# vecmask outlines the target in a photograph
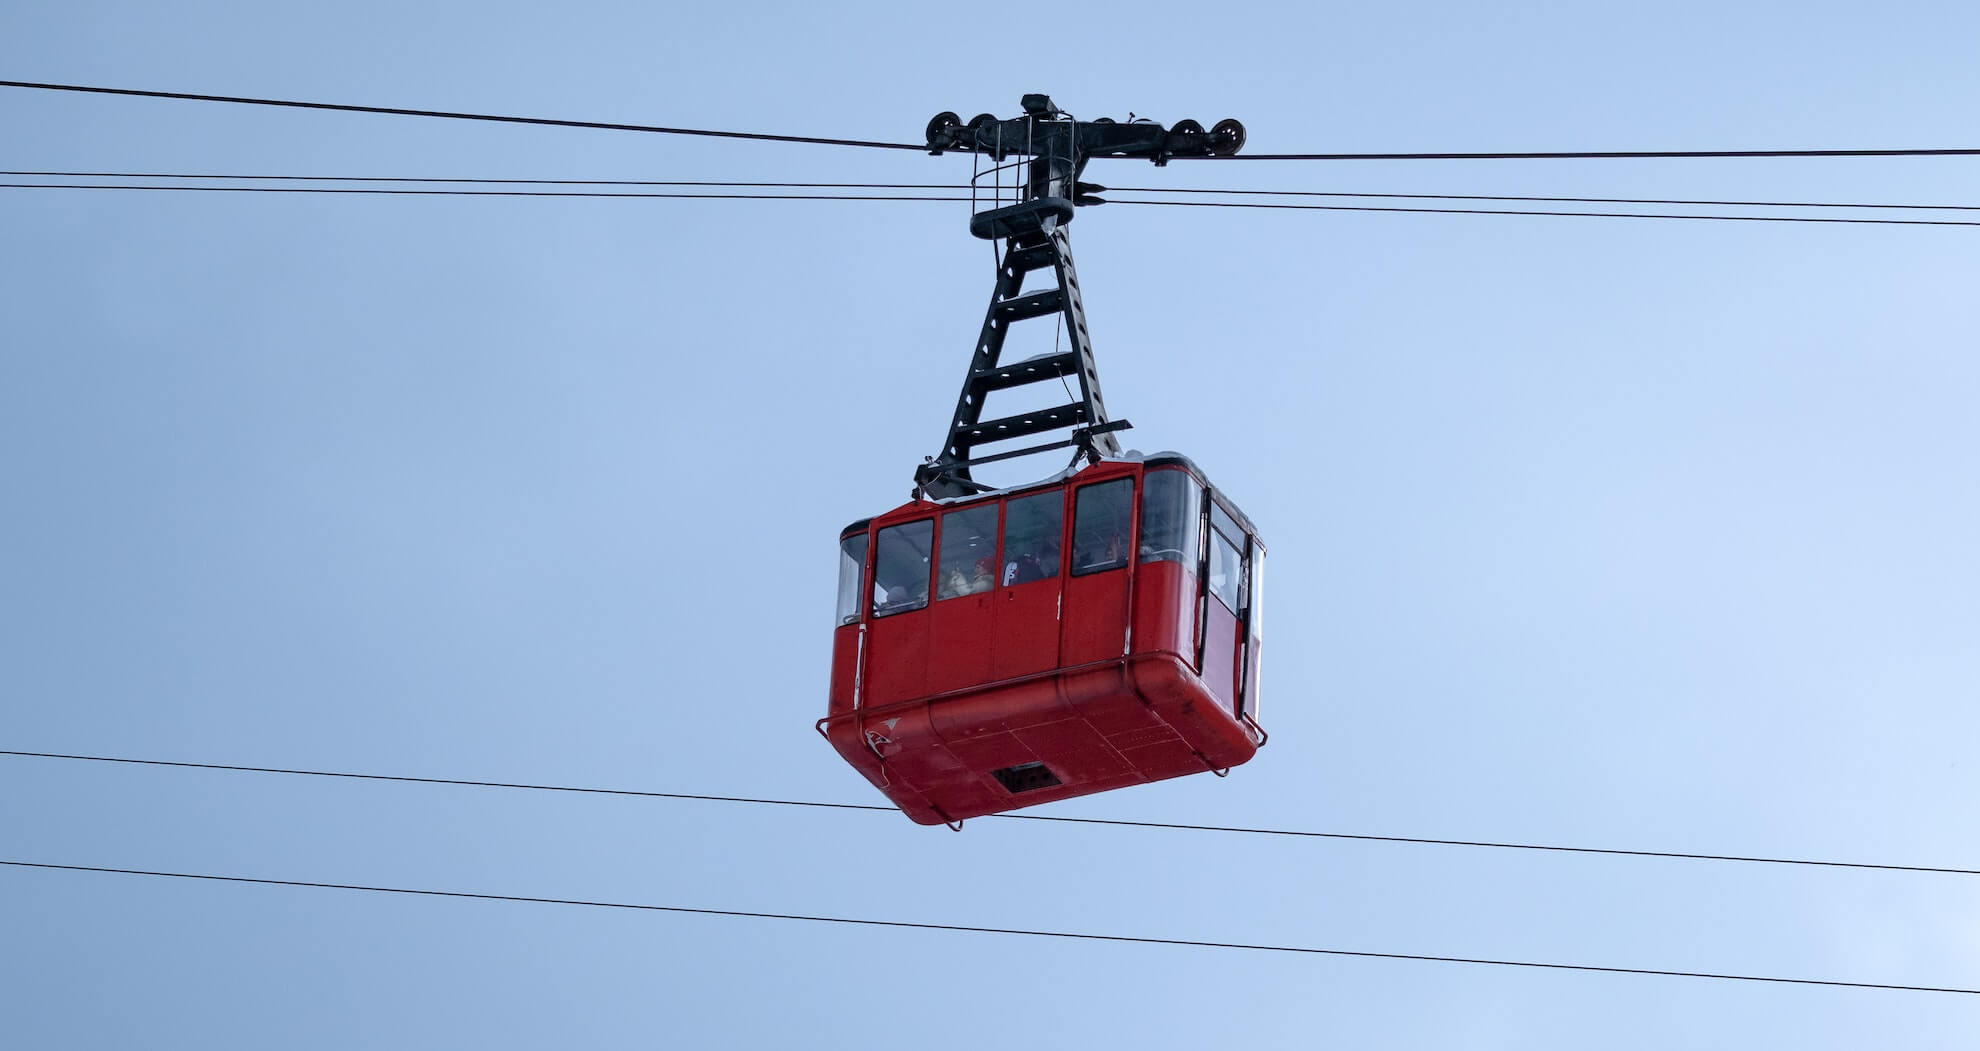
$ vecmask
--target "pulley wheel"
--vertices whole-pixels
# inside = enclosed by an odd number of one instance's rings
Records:
[[[946,111],[938,114],[929,121],[926,130],[926,142],[933,147],[946,138],[948,133],[962,126],[961,118],[955,113]]]
[[[1227,118],[1218,122],[1211,130],[1212,142],[1210,148],[1211,155],[1226,156],[1236,154],[1246,142],[1246,129],[1237,119]]]
[[[1198,122],[1190,119],[1186,119],[1176,123],[1170,130],[1170,135],[1204,135],[1204,127]]]

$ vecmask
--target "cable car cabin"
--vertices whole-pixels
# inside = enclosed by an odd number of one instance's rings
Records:
[[[1143,459],[1108,459],[1046,484],[945,501],[916,500],[844,531],[828,716],[817,725],[837,751],[917,823],[957,823],[963,819],[1245,763],[1267,739],[1258,721],[1263,546],[1249,522],[1185,457],[1165,453]]]

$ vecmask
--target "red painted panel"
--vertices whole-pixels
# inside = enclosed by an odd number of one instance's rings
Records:
[[[926,704],[899,705],[882,718],[867,718],[863,711],[828,721],[827,734],[836,751],[918,824],[936,824],[950,819],[933,805],[926,787],[939,784],[944,776],[969,776],[969,772],[943,751],[927,747],[932,735],[927,731]]]
[[[1203,655],[1201,677],[1210,692],[1228,713],[1235,710],[1237,674],[1237,651],[1238,623],[1236,617],[1214,596],[1206,603],[1208,610],[1205,620]]]
[[[866,738],[885,761],[889,777],[918,786],[925,791],[946,781],[956,779],[969,780],[972,775],[967,765],[956,758],[942,743],[932,729],[927,704],[911,704],[881,712],[867,713],[861,721]]]
[[[1037,751],[1027,746],[1018,735],[1010,733],[998,733],[979,737],[965,743],[952,744],[948,748],[956,758],[974,770],[986,774],[997,769],[1039,761],[1051,753]]]
[[[1235,766],[1249,760],[1257,751],[1255,742],[1199,677],[1178,659],[1164,656],[1136,660],[1130,670],[1137,690],[1190,749],[1202,756],[1196,762],[1219,767]]]
[[[834,722],[831,737],[839,751],[917,822],[961,819],[1241,764],[1256,754],[1256,745],[1180,657],[1158,654],[1069,674],[1047,675],[946,697],[860,711],[840,723],[858,722],[864,734],[846,733]],[[995,770],[1040,761],[1063,783],[1013,794],[994,779]]]
[[[944,693],[991,682],[991,643],[994,627],[994,590],[937,600],[929,612],[930,654],[926,686],[930,693]]]
[[[1026,744],[1062,781],[1073,786],[1109,779],[1132,773],[1132,768],[1105,739],[1083,720],[1071,719],[1025,729],[1013,735]]]
[[[925,609],[872,619],[867,641],[864,707],[884,705],[927,695],[927,675],[929,660],[929,611]]]
[[[1135,609],[1133,651],[1139,653],[1173,652],[1193,664],[1195,653],[1195,621],[1197,598],[1197,579],[1195,573],[1175,561],[1156,561],[1138,563],[1132,599]]]
[[[855,702],[855,685],[859,672],[858,665],[862,626],[856,623],[838,627],[834,633],[831,677],[827,712],[835,715],[852,709]]]
[[[1008,682],[991,688],[939,699],[931,704],[931,718],[935,732],[946,742],[954,744],[989,734],[1003,733],[1026,726],[1067,718],[1074,714],[1060,700],[1054,676],[1046,675],[1019,682]]]
[[[1160,725],[1160,717],[1152,711],[1146,699],[1138,694],[1128,671],[1117,662],[1083,671],[1062,673],[1059,677],[1059,690],[1072,710],[1096,730],[1111,739],[1114,735]]]
[[[1051,670],[1059,666],[1059,632],[1060,576],[992,590],[995,624],[991,655],[991,675],[993,679],[1003,679]]]
[[[1208,768],[1188,745],[1178,738],[1172,741],[1133,749],[1123,754],[1150,782],[1195,773],[1208,772]]]
[[[847,717],[827,723],[826,736],[837,752],[875,786],[885,791],[889,789],[888,779],[882,771],[880,758],[865,745],[855,717]],[[893,799],[893,793],[888,792],[889,797]]]
[[[1256,723],[1259,719],[1259,714],[1262,691],[1259,675],[1261,660],[1262,640],[1254,634],[1247,642],[1243,705],[1241,714],[1248,716]]]
[[[1069,578],[1066,583],[1060,660],[1067,667],[1124,656],[1127,631],[1127,606],[1130,568],[1124,568]]]

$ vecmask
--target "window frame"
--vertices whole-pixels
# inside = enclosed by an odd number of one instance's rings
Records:
[[[1066,490],[1061,486],[1005,496],[1000,502],[1002,506],[997,538],[997,567],[996,588],[1010,588],[1032,583],[1059,579],[1063,574],[1063,564],[1068,560],[1065,548],[1066,536]],[[1057,513],[1056,530],[1042,533],[1038,539],[1050,539],[1054,555],[1051,572],[1026,580],[1006,580],[1007,573],[1014,577],[1016,564],[1012,559],[1009,534],[1013,508],[1018,504],[1027,501],[1038,501],[1048,497],[1056,498]],[[1036,553],[1026,550],[1027,556]]]
[[[1180,466],[1162,466],[1143,472],[1139,512],[1136,529],[1136,564],[1141,565],[1164,561],[1180,565],[1194,577],[1201,569],[1205,485],[1194,473]],[[1151,502],[1159,492],[1169,487],[1169,478],[1179,479],[1181,491],[1171,507],[1158,509],[1163,519],[1172,516],[1180,535],[1170,537],[1168,528],[1158,538],[1150,527],[1150,522],[1155,519],[1156,510]],[[1150,550],[1149,544],[1173,539],[1178,546]]]
[[[878,592],[880,585],[882,537],[887,533],[923,525],[928,527],[928,551],[924,557],[928,563],[923,576],[923,588],[919,602],[883,609],[879,595],[868,593],[868,606],[871,619],[876,620],[901,614],[928,609],[932,601],[937,529],[935,517],[931,515],[889,524],[875,530],[870,552],[872,592]]]
[[[1263,577],[1267,551],[1255,534],[1247,537],[1245,576],[1244,611],[1239,615],[1243,631],[1239,652],[1242,662],[1236,714],[1262,733],[1257,717],[1262,691],[1262,664],[1257,655],[1262,643]]]
[[[1136,506],[1137,492],[1134,475],[1124,475],[1074,487],[1072,503],[1073,513],[1070,550],[1076,556],[1081,547],[1081,501],[1088,492],[1112,486],[1125,485],[1127,494],[1119,508],[1126,516],[1125,529],[1121,535],[1122,547],[1119,560],[1082,566],[1068,558],[1070,575],[1075,578],[1130,568],[1134,563],[1136,550]]]
[[[841,536],[838,547],[840,557],[837,608],[835,615],[835,628],[856,624],[864,620],[869,604],[870,591],[866,584],[868,577],[868,557],[874,544],[870,531],[862,530]],[[858,541],[859,551],[856,559],[847,552],[847,544]],[[846,572],[849,562],[855,571],[848,590]]]
[[[986,593],[997,588],[1000,575],[1003,523],[1003,501],[997,500],[949,508],[937,516],[935,547],[932,559],[934,570],[933,602],[939,602]],[[992,574],[987,586],[979,590],[959,591],[953,594],[944,594],[948,552],[948,522],[950,518],[988,511],[991,520],[988,533],[990,550],[988,557],[992,567]]]
[[[1218,600],[1233,616],[1241,618],[1244,607],[1246,571],[1245,550],[1241,543],[1235,543],[1220,530],[1213,527],[1206,555],[1206,561],[1204,586],[1207,593]],[[1228,583],[1230,598],[1226,599],[1215,583],[1216,577],[1217,550],[1220,543],[1230,552],[1234,563],[1229,572],[1236,578]]]

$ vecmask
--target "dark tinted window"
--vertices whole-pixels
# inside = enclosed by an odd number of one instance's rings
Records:
[[[1247,645],[1247,663],[1242,712],[1256,721],[1260,702],[1262,675],[1258,649],[1262,644],[1263,575],[1265,560],[1265,549],[1254,541],[1250,554],[1250,572],[1248,602],[1250,638]]]
[[[867,534],[861,533],[843,539],[841,543],[837,608],[837,623],[841,625],[854,623],[860,619],[860,585],[867,542]]]
[[[1262,639],[1263,600],[1263,581],[1265,558],[1265,552],[1262,546],[1256,544],[1252,547],[1248,600],[1250,633],[1254,638]]]
[[[1145,476],[1139,557],[1143,562],[1167,560],[1181,563],[1194,572],[1197,566],[1201,525],[1201,488],[1187,472],[1175,469],[1149,471]]]
[[[1241,549],[1245,539],[1245,533],[1233,516],[1226,511],[1220,504],[1213,500],[1210,513],[1212,525]]]
[[[996,574],[996,532],[999,506],[992,504],[949,512],[942,517],[940,559],[937,581],[937,598],[945,599],[987,591],[992,587]]]
[[[929,595],[930,559],[934,528],[933,520],[921,520],[879,530],[875,547],[874,616],[884,616],[926,607]]]
[[[1076,490],[1072,572],[1076,576],[1124,567],[1129,561],[1133,484],[1130,477],[1080,487]]]
[[[1058,576],[1064,500],[1062,492],[1052,491],[1011,500],[1006,504],[1003,550],[1004,563],[999,580],[1002,585],[1009,586]]]
[[[1210,589],[1226,607],[1234,613],[1239,609],[1239,594],[1242,577],[1242,557],[1240,551],[1218,531],[1211,534],[1208,582]]]

